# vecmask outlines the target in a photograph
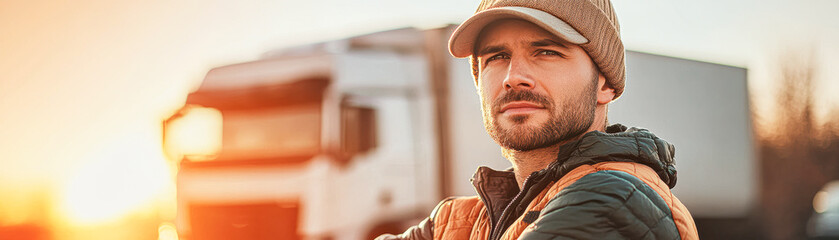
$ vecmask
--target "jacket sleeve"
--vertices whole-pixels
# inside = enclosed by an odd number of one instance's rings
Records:
[[[433,222],[430,217],[427,217],[418,224],[407,229],[404,233],[397,235],[389,234],[385,234],[378,237],[374,240],[433,240]]]
[[[672,218],[670,209],[661,197],[651,188],[641,180],[627,173],[619,171],[599,171],[585,176],[564,189],[551,200],[541,212],[539,218],[523,232],[520,239],[530,240],[553,239],[680,239],[679,233]]]
[[[434,219],[438,211],[443,204],[453,199],[454,198],[448,198],[441,201],[432,211],[429,216],[424,219],[418,224],[409,228],[401,234],[397,235],[389,234],[385,234],[378,237],[374,240],[432,240],[434,235]]]

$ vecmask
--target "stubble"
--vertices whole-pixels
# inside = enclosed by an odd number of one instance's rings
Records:
[[[484,124],[489,135],[501,146],[508,149],[519,151],[528,151],[548,147],[574,138],[586,132],[593,122],[595,113],[597,80],[598,74],[594,74],[594,80],[590,81],[586,88],[575,96],[567,98],[561,103],[554,103],[551,99],[528,90],[520,90],[508,92],[490,104],[485,100],[483,106]],[[548,111],[549,117],[542,125],[535,127],[528,127],[526,124],[530,117],[529,115],[514,115],[510,119],[514,126],[504,129],[498,121],[500,107],[512,101],[527,101],[542,105]]]

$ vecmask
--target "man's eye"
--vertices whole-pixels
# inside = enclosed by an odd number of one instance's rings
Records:
[[[504,54],[497,54],[492,56],[488,58],[487,57],[486,63],[488,63],[494,60],[503,59],[509,58]]]
[[[556,51],[548,50],[542,50],[536,53],[539,55],[548,55],[565,56],[560,53]]]

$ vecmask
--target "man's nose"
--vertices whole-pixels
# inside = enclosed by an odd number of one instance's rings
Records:
[[[520,59],[511,59],[508,68],[507,74],[505,79],[503,82],[505,90],[532,90],[535,86],[535,82],[532,77],[530,69],[530,63]]]

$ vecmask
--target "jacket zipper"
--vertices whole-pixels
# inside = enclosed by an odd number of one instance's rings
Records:
[[[490,229],[494,229],[497,224],[493,221],[493,213],[492,208],[491,201],[488,201],[488,199],[483,187],[476,187],[476,189],[484,204],[487,211],[487,216],[489,219],[490,225]],[[481,175],[482,180],[487,178],[484,173],[484,175]]]
[[[502,213],[497,222],[493,224],[490,217],[491,227],[491,233],[488,240],[499,240],[504,231],[498,226],[504,223],[506,218],[511,214],[511,208],[513,204],[520,198],[524,196],[531,186],[529,186],[530,180],[537,172],[534,172],[525,179],[522,189],[507,205],[502,212]],[[488,209],[488,213],[492,211]]]

